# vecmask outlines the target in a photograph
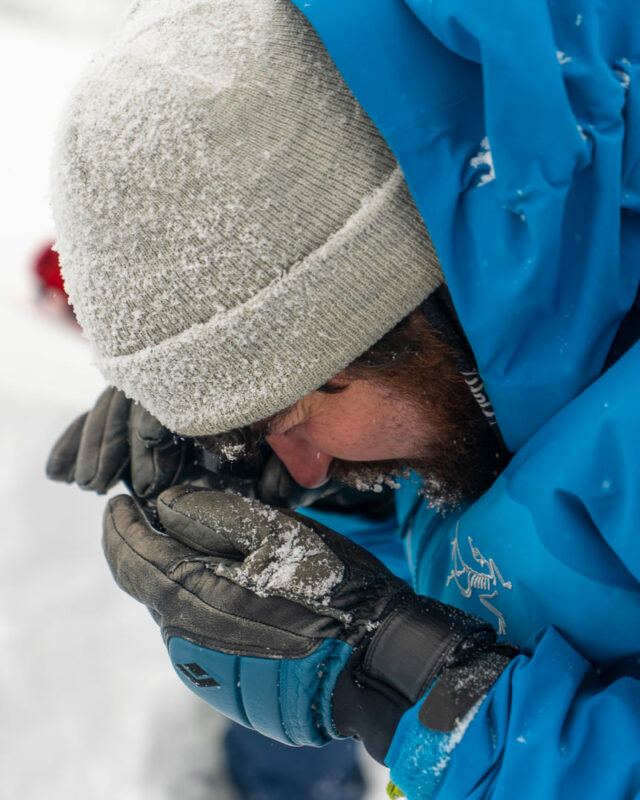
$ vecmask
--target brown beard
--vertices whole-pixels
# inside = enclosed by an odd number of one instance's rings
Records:
[[[378,350],[375,346],[352,364],[340,375],[347,380],[364,380],[382,385],[393,395],[409,401],[430,432],[428,441],[417,442],[425,454],[418,458],[399,461],[355,462],[335,459],[330,467],[330,476],[347,485],[365,489],[383,483],[392,483],[394,477],[413,469],[423,480],[423,490],[433,507],[443,510],[477,498],[490,486],[508,461],[508,455],[501,446],[456,365],[453,353],[429,325],[420,312],[416,310],[408,319],[406,324],[392,335],[391,342],[382,340]]]

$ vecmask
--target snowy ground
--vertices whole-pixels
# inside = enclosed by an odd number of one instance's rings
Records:
[[[55,120],[72,83],[112,19],[109,3],[118,11],[123,0],[105,0],[85,5],[73,0],[55,0],[59,13],[51,13],[51,0],[0,0],[0,177],[1,264],[0,269],[0,325],[2,364],[0,375],[0,484],[2,521],[0,563],[0,800],[114,800],[227,800],[224,791],[210,788],[217,768],[216,743],[221,727],[217,717],[180,684],[170,667],[156,627],[147,612],[115,587],[100,551],[100,532],[104,499],[46,481],[43,469],[50,446],[66,424],[92,403],[103,385],[76,330],[36,298],[28,267],[35,251],[49,240],[52,230],[47,199],[48,161]],[[385,772],[365,761],[372,785],[368,800],[384,797]]]

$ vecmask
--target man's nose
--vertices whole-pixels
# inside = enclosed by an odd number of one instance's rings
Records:
[[[328,481],[328,472],[332,457],[320,451],[310,442],[298,435],[293,430],[282,434],[267,435],[266,440],[283,463],[292,477],[297,483],[306,488],[315,488],[322,485]]]

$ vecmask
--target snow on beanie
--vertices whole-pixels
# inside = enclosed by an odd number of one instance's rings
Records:
[[[318,387],[360,355],[443,281],[436,254],[394,156],[351,94],[309,23],[288,0],[137,0],[111,43],[93,60],[66,106],[56,140],[52,172],[52,203],[66,288],[102,374],[173,430],[186,435],[210,434],[268,417]]]

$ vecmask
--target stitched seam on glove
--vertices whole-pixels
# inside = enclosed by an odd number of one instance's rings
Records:
[[[315,729],[321,732],[325,735],[331,735],[326,729],[324,714],[322,713],[325,706],[325,693],[323,677],[330,672],[330,664],[338,661],[335,652],[335,648],[333,648],[327,657],[317,665],[317,670],[318,680],[316,689],[311,698],[310,709],[311,707],[312,721]]]
[[[287,704],[284,699],[287,694],[292,691],[291,685],[292,681],[289,671],[289,661],[282,661],[280,669],[280,678],[278,688],[278,702],[282,727],[285,732],[292,742],[299,744],[302,737],[302,733],[301,726],[294,715],[290,721],[285,719],[285,711]],[[293,690],[295,691],[294,708],[299,708],[300,690],[300,686],[296,680]]]
[[[250,720],[242,688],[241,671],[241,657],[236,657],[234,665],[234,678],[237,689],[236,696],[243,716],[249,723]]]
[[[297,740],[293,732],[288,727],[284,711],[286,707],[283,696],[287,691],[288,677],[286,669],[288,661],[284,660],[280,662],[278,678],[277,692],[279,719],[282,730],[292,743],[297,743]]]
[[[105,415],[105,423],[102,428],[99,446],[98,449],[98,458],[94,474],[91,480],[87,485],[91,487],[91,485],[95,480],[98,475],[102,474],[104,451],[103,447],[109,419],[114,401],[117,397],[117,393],[113,391],[109,399],[109,403]],[[106,486],[110,485],[113,479],[110,479],[105,482]]]

